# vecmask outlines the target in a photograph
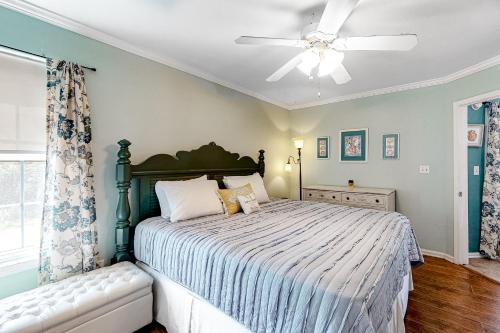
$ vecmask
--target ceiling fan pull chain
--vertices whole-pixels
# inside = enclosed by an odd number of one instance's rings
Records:
[[[321,98],[321,79],[318,75],[318,90],[317,97],[320,98]]]

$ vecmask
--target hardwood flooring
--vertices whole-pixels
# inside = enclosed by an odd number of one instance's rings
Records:
[[[406,332],[411,333],[417,332],[422,333],[444,333],[448,332],[459,333],[500,333],[500,285],[480,275],[461,266],[455,265],[445,260],[426,256],[424,265],[413,269],[414,291],[410,292],[407,314],[405,318]],[[152,324],[139,332],[144,333],[166,333],[163,327],[157,324]]]
[[[414,289],[410,294],[408,308],[405,320],[407,332],[470,332],[487,333],[500,332],[500,285],[480,275],[461,266],[455,265],[445,260],[426,256],[424,265],[413,269]]]
[[[135,332],[136,333],[167,333],[167,332],[160,324],[156,323],[153,323],[145,327],[140,330]]]

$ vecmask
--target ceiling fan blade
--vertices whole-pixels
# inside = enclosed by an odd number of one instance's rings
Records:
[[[356,37],[339,38],[335,40],[332,45],[335,50],[342,51],[365,50],[388,51],[406,51],[410,50],[416,46],[418,41],[416,34],[403,34],[402,35],[386,36],[378,36]]]
[[[297,55],[290,60],[281,67],[270,76],[266,79],[266,81],[271,82],[275,82],[279,80],[291,71],[298,65],[302,62],[302,60],[303,56],[306,51]]]
[[[334,69],[330,74],[330,75],[336,83],[340,85],[348,82],[352,79],[350,75],[347,71],[343,64],[341,64]]]
[[[359,2],[361,0],[329,0],[327,3],[319,23],[317,30],[322,32],[328,34],[336,35],[339,31],[342,26],[350,15]]]
[[[235,44],[254,45],[258,45],[279,46],[300,47],[304,47],[308,45],[308,41],[304,40],[287,39],[281,38],[259,37],[245,36],[241,36],[235,40]]]

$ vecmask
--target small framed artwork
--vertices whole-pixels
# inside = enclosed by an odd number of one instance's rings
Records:
[[[383,159],[391,160],[395,160],[399,159],[399,134],[384,134],[383,137]]]
[[[481,147],[483,143],[484,124],[470,124],[468,125],[467,134],[467,138],[468,146],[471,147]]]
[[[318,137],[317,140],[317,159],[329,159],[330,157],[330,138],[329,136],[326,136],[322,137]]]
[[[339,148],[340,154],[339,156],[340,162],[367,162],[368,156],[368,128],[359,129],[341,130],[339,134]]]

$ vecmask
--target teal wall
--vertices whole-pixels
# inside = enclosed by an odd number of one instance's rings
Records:
[[[482,147],[468,147],[468,213],[469,247],[469,252],[479,252],[480,231],[481,219],[481,209],[482,195],[484,176],[484,156],[485,152],[484,137]],[[470,105],[468,108],[468,124],[485,124],[485,111],[483,106],[477,110],[473,110]],[[473,166],[478,164],[480,171],[479,175],[475,176],[473,173]]]
[[[3,277],[0,278],[0,299],[17,293],[23,292],[36,287],[37,285],[37,269],[31,269],[26,271],[25,271]]]
[[[283,171],[283,162],[288,157],[289,123],[289,114],[287,110],[150,60],[131,54],[119,49],[4,8],[0,6],[0,43],[35,53],[97,67],[97,72],[86,72],[87,89],[92,115],[93,152],[95,165],[95,181],[97,220],[100,255],[107,264],[114,253],[115,243],[115,211],[118,198],[115,181],[116,142],[123,138],[129,139],[131,143],[132,163],[139,163],[152,154],[165,153],[174,153],[180,150],[189,150],[212,141],[231,151],[256,157],[259,149],[266,149],[266,185],[272,194],[278,196],[288,196],[287,177]],[[27,274],[0,279],[0,297],[35,286],[35,274]]]
[[[453,102],[500,89],[500,65],[491,68],[452,82],[448,84],[336,103],[291,111],[290,116],[291,136],[302,135],[306,139],[303,151],[303,185],[320,184],[336,184],[345,185],[348,179],[352,179],[360,186],[385,187],[397,189],[397,210],[410,218],[417,237],[422,248],[453,255],[454,247],[454,213],[453,202],[454,198],[453,153]],[[368,163],[339,163],[339,130],[369,127],[369,152]],[[400,133],[400,160],[382,160],[382,135],[387,133]],[[331,136],[331,158],[327,160],[316,160],[315,142],[318,136]],[[298,187],[296,174],[292,174],[290,186],[293,197],[298,197]],[[418,172],[419,165],[430,165],[430,174],[426,175]]]

